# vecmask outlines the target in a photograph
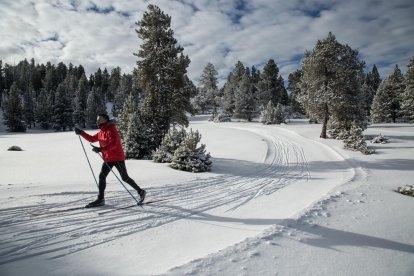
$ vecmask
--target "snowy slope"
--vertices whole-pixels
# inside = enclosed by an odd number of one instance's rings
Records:
[[[351,263],[355,276],[372,270],[377,275],[390,275],[384,272],[396,271],[398,275],[406,275],[413,270],[414,241],[412,237],[413,222],[407,219],[413,199],[391,192],[396,185],[412,182],[414,126],[408,125],[381,125],[370,128],[368,132],[391,136],[392,144],[378,146],[378,155],[366,156],[342,150],[340,142],[317,139],[320,126],[305,124],[299,121],[285,126],[265,126],[255,123],[231,123],[215,124],[198,118],[191,123],[191,127],[200,131],[203,140],[213,157],[214,167],[211,173],[194,174],[172,170],[165,164],[156,164],[149,161],[127,160],[129,175],[148,191],[148,200],[163,200],[150,205],[114,211],[115,208],[129,205],[134,202],[113,176],[108,176],[107,206],[97,209],[62,210],[76,206],[82,206],[95,198],[97,189],[78,138],[74,133],[47,133],[30,131],[26,134],[0,133],[0,275],[20,275],[34,272],[38,275],[127,275],[170,274],[277,275],[329,275],[335,272],[346,276]],[[84,142],[95,173],[99,172],[101,161]],[[11,145],[20,145],[26,151],[20,152],[4,151]]]

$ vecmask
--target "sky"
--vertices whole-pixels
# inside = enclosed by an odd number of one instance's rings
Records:
[[[300,68],[304,52],[313,49],[317,40],[326,38],[329,32],[333,33],[341,44],[347,44],[352,48],[359,51],[360,59],[365,61],[367,71],[376,63],[382,78],[388,77],[397,63],[404,74],[407,65],[414,54],[414,0],[335,0],[331,1],[313,0],[162,0],[155,1],[137,0],[49,0],[30,1],[26,0],[0,0],[0,59],[5,63],[13,64],[25,59],[35,58],[36,63],[71,63],[76,66],[82,63],[88,75],[106,67],[109,71],[116,66],[121,67],[123,73],[130,73],[136,65],[137,57],[133,55],[140,49],[141,42],[135,31],[138,27],[135,23],[141,19],[149,4],[157,5],[172,18],[171,27],[179,45],[184,46],[184,54],[190,58],[191,63],[188,69],[188,76],[197,84],[202,72],[208,61],[214,65],[219,74],[219,85],[223,83],[238,61],[249,67],[254,66],[260,71],[270,58],[275,60],[285,81],[290,73]]]

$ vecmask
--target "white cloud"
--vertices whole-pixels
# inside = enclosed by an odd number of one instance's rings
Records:
[[[99,68],[120,66],[124,72],[131,72],[135,66],[137,59],[132,53],[138,51],[140,42],[135,32],[135,22],[141,19],[146,7],[150,2],[160,6],[163,11],[172,17],[172,27],[179,44],[185,47],[184,53],[190,57],[189,77],[196,81],[208,61],[214,64],[223,80],[232,69],[238,60],[242,61],[246,66],[262,66],[271,58],[275,59],[285,80],[287,80],[288,74],[300,66],[298,59],[306,49],[311,50],[318,39],[325,38],[329,31],[333,32],[340,43],[347,44],[358,50],[370,69],[375,62],[384,78],[397,63],[403,71],[413,55],[414,35],[414,26],[412,16],[414,12],[414,2],[406,0],[385,1],[375,0],[325,1],[321,0],[254,0],[249,1],[231,0],[203,0],[111,1],[107,0],[93,1],[68,0],[40,1],[30,2],[22,0],[1,0],[0,7],[2,14],[0,21],[0,58],[3,62],[11,63],[34,57],[37,62],[71,62],[75,65],[82,64],[89,75]]]

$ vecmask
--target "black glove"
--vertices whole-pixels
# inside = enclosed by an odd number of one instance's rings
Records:
[[[82,134],[83,130],[79,129],[80,128],[75,127],[74,130],[77,135],[78,135]]]
[[[92,147],[92,151],[96,152],[94,153],[98,153],[102,152],[102,149],[99,147],[93,146],[92,144],[93,149]]]

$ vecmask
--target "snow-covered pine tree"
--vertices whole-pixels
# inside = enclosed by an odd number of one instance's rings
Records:
[[[23,108],[21,102],[20,96],[21,92],[18,87],[16,83],[13,83],[10,88],[9,94],[6,100],[4,114],[4,122],[10,132],[26,132],[26,126],[24,120]]]
[[[130,122],[130,118],[136,115],[138,111],[137,108],[137,101],[135,97],[131,94],[129,94],[126,98],[124,102],[123,107],[117,119],[117,125],[118,131],[122,139],[125,137],[128,130],[128,125]]]
[[[186,132],[184,128],[177,129],[176,127],[172,127],[169,131],[164,137],[160,145],[154,153],[153,156],[153,161],[157,163],[169,163],[171,162],[175,152],[181,144],[184,139],[185,139],[187,133]]]
[[[391,93],[392,87],[391,81],[389,77],[386,77],[381,83],[373,99],[373,102],[371,106],[370,114],[370,118],[373,123],[391,122],[392,114],[392,97]]]
[[[110,76],[108,92],[107,97],[108,95],[108,101],[111,102],[115,99],[114,98],[119,86],[120,86],[121,78],[121,69],[120,67],[116,67],[111,70],[111,74]]]
[[[131,74],[124,74],[121,78],[118,88],[115,93],[113,106],[112,107],[112,112],[113,116],[118,117],[122,109],[123,109],[124,103],[127,97],[131,94],[133,94],[133,79]]]
[[[234,115],[236,118],[245,119],[250,122],[253,118],[255,109],[255,102],[253,96],[252,90],[252,86],[250,81],[250,77],[246,74],[244,74],[238,84],[235,91],[235,104]]]
[[[142,89],[144,96],[141,108],[141,117],[145,127],[151,130],[154,135],[153,146],[154,149],[160,145],[162,139],[169,129],[171,124],[188,125],[188,120],[185,115],[186,111],[191,111],[191,107],[189,89],[184,88],[189,85],[185,77],[190,61],[188,57],[183,55],[183,47],[177,45],[177,41],[174,37],[174,33],[171,27],[171,17],[166,14],[157,6],[150,4],[144,14],[142,19],[136,23],[140,28],[136,31],[140,40],[140,50],[135,54],[138,58],[136,71],[138,78],[138,86]]]
[[[405,84],[404,77],[399,68],[398,65],[396,65],[393,72],[389,77],[390,81],[391,89],[389,92],[391,93],[391,118],[393,122],[394,123],[395,123],[397,119],[402,117],[401,114],[401,106],[402,96],[404,92],[405,88]]]
[[[93,87],[91,91],[89,93],[87,98],[86,117],[86,127],[95,129],[97,128],[96,121],[97,115],[102,113],[106,113],[106,108],[104,103],[102,99],[101,98],[101,93],[100,93],[98,88],[94,87]]]
[[[403,117],[410,121],[408,122],[414,123],[414,57],[412,57],[409,64],[407,66],[407,71],[405,77],[405,89],[402,98],[401,109]]]
[[[207,111],[212,111],[215,115],[217,112],[217,104],[215,100],[216,96],[218,95],[217,78],[218,73],[215,68],[213,64],[208,63],[205,67],[202,73],[199,83],[198,92],[196,96],[193,100],[193,106],[194,104],[201,114],[205,113]]]
[[[301,75],[302,75],[301,70],[296,70],[296,71],[290,74],[289,73],[288,82],[288,87],[287,87],[290,92],[290,102],[291,112],[295,114],[304,114],[304,112],[303,108],[299,102],[298,102],[297,98],[300,93],[300,89]]]
[[[366,143],[365,139],[362,133],[362,129],[358,127],[353,126],[350,130],[347,138],[343,139],[345,149],[349,149],[355,151],[359,151],[364,154],[371,154],[375,152],[375,151],[369,148],[368,147]]]
[[[137,106],[137,102],[136,98],[131,93],[125,101],[122,109],[117,121],[118,123],[118,131],[119,131],[126,156],[129,159],[134,159],[149,158],[151,153],[150,144],[150,139],[147,131],[143,125],[140,118],[139,112]]]
[[[286,89],[284,85],[284,80],[282,76],[280,75],[278,78],[278,89],[280,92],[280,102],[278,102],[284,106],[288,106],[289,104],[289,96]]]
[[[301,91],[298,98],[300,102],[306,110],[307,114],[323,122],[320,138],[326,138],[327,125],[330,118],[334,118],[349,128],[357,120],[361,119],[360,97],[364,76],[363,72],[364,62],[358,60],[358,52],[345,45],[338,43],[334,35],[330,32],[327,38],[318,41],[314,49],[306,52],[302,64]]]
[[[223,95],[221,103],[221,108],[225,114],[230,116],[233,115],[235,106],[235,79],[233,73],[231,72],[228,76],[223,88]]]
[[[261,80],[258,82],[256,95],[257,99],[257,104],[260,106],[266,106],[270,100],[271,101],[275,107],[281,100],[281,95],[280,86],[278,78],[279,70],[274,60],[270,59],[264,67],[261,76]]]
[[[262,105],[263,110],[261,114],[261,122],[266,125],[275,124],[275,118],[276,116],[275,111],[276,111],[273,103],[270,99],[265,109]]]
[[[365,99],[367,111],[368,116],[370,116],[371,104],[372,106],[373,99],[375,95],[382,80],[381,79],[379,73],[375,64],[374,63],[372,70],[367,74],[365,83],[367,87],[364,87],[363,90],[365,94]]]
[[[201,136],[198,131],[193,132],[192,128],[187,134],[185,138],[181,143],[177,150],[174,153],[172,160],[171,167],[175,169],[180,170],[192,172],[205,172],[211,170],[212,164],[209,153],[206,154],[205,145],[203,144],[197,149],[197,145],[201,140]]]

